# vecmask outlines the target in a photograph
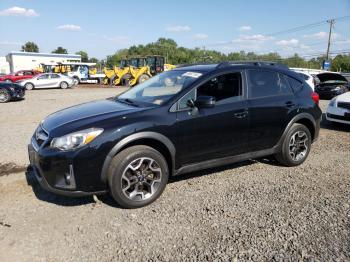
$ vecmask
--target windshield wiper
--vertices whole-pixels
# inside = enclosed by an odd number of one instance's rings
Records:
[[[132,100],[128,98],[123,99],[117,98],[117,101],[125,104],[131,105],[137,107],[139,107],[139,105],[138,105]]]

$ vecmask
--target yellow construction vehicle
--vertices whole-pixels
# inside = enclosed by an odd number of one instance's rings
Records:
[[[128,75],[125,76],[129,78],[127,85],[132,86],[142,83],[147,80],[153,76],[164,71],[170,70],[175,68],[175,66],[170,64],[165,64],[165,57],[157,55],[151,55],[153,56],[142,57],[138,57],[130,59],[130,70]]]
[[[128,81],[129,86],[133,86],[137,84],[139,84],[147,80],[152,77],[151,72],[150,74],[150,69],[148,66],[144,66],[140,68],[136,68],[130,67],[130,71],[129,71],[131,76],[129,80]]]
[[[103,80],[103,84],[106,85],[110,85],[113,78],[114,78],[115,72],[115,68],[114,70],[115,66],[113,69],[108,68],[104,67],[106,68],[103,68],[103,72],[105,75],[104,79]]]

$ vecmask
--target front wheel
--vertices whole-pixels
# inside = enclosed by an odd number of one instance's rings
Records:
[[[127,208],[137,208],[145,206],[156,200],[162,193],[166,186],[169,175],[167,163],[163,156],[159,152],[152,148],[147,146],[140,145],[127,148],[115,156],[112,161],[108,171],[108,181],[111,194],[116,202],[122,207]]]
[[[25,86],[26,90],[32,90],[34,87],[35,86],[31,83],[26,83]]]
[[[296,166],[302,164],[306,159],[310,151],[312,138],[309,129],[305,126],[301,124],[293,124],[285,137],[282,145],[281,152],[274,155],[277,161],[286,166]]]

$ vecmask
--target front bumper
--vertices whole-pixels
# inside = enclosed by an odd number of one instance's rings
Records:
[[[31,170],[42,188],[47,191],[50,192],[60,195],[72,197],[82,197],[86,196],[103,194],[107,193],[107,190],[92,192],[87,192],[75,190],[74,191],[70,191],[58,189],[51,186],[50,185],[46,180],[44,176],[39,175],[38,171],[36,167],[31,165]]]
[[[16,90],[12,92],[12,98],[15,99],[22,99],[24,97],[25,93],[25,89],[16,89]]]
[[[70,154],[62,154],[46,151],[36,144],[35,140],[32,137],[32,143],[28,145],[28,152],[31,169],[37,180],[43,189],[56,194],[67,196],[84,196],[107,193],[107,187],[93,180],[99,180],[99,176],[94,176],[92,180],[88,173],[82,173],[79,169],[74,166],[74,155]],[[78,177],[75,173],[75,170],[78,170]]]

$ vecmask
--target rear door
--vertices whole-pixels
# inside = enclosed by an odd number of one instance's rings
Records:
[[[56,74],[51,74],[50,77],[50,87],[59,87],[59,86],[61,79],[60,75]]]
[[[276,145],[282,134],[287,124],[296,110],[297,106],[297,102],[293,92],[287,80],[286,76],[275,71],[256,69],[247,69],[248,97],[250,120],[250,146],[253,151],[256,151],[271,148]]]

